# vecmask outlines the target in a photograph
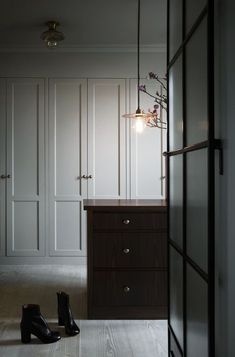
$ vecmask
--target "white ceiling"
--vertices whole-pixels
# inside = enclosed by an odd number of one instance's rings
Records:
[[[136,43],[137,20],[137,0],[1,0],[0,23],[0,46],[14,47],[27,46],[43,46],[40,36],[41,33],[46,30],[44,23],[49,20],[58,20],[62,25],[57,29],[64,33],[66,38],[64,42],[66,46],[92,46],[97,45],[101,46],[118,45],[132,45]],[[142,0],[141,5],[141,44],[146,45],[154,45],[165,44],[166,40],[166,0]]]

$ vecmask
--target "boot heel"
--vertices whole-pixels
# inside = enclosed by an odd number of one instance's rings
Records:
[[[62,318],[60,317],[58,317],[58,325],[60,326],[64,326],[64,322]]]
[[[29,331],[25,329],[21,328],[21,342],[24,343],[30,343],[31,341],[31,335],[30,331]]]

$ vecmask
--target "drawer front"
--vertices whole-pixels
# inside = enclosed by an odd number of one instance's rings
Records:
[[[166,268],[167,264],[167,238],[165,233],[136,232],[118,233],[110,232],[112,233],[95,233],[93,237],[93,263],[94,267],[143,267]]]
[[[94,212],[94,230],[122,230],[126,231],[133,230],[152,230],[165,231],[167,226],[166,217],[166,213],[142,213],[144,212],[136,213],[117,213],[111,212],[113,213],[103,212]]]
[[[134,272],[128,271],[117,272],[113,271],[95,271],[93,277],[93,305],[96,306],[167,306],[167,275],[166,271],[151,272],[137,271]]]

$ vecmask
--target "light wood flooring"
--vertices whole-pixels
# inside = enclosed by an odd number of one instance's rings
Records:
[[[0,357],[35,357],[39,356],[48,357],[147,357],[167,357],[167,321],[131,320],[86,320],[86,268],[79,266],[9,266],[2,266],[0,268]],[[19,325],[21,317],[21,306],[26,303],[33,303],[40,304],[41,312],[48,322],[51,328],[60,331],[62,338],[59,342],[47,345],[40,342],[37,338],[33,338],[31,343],[25,345],[21,343]],[[68,337],[64,334],[64,328],[57,325],[57,306],[56,293],[60,290],[64,291],[70,295],[70,304],[77,323],[81,330],[80,336]]]

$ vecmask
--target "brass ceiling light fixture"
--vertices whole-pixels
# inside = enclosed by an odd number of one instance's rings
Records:
[[[64,40],[65,37],[63,33],[57,30],[57,28],[60,24],[59,22],[55,21],[49,21],[44,24],[47,26],[48,26],[48,30],[42,33],[41,35],[41,39],[45,42],[47,47],[49,48],[53,48],[57,47],[59,42],[63,40]]]

